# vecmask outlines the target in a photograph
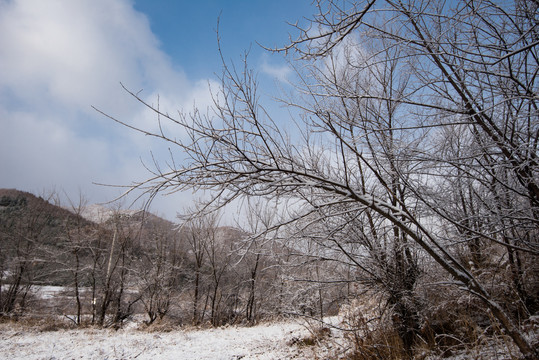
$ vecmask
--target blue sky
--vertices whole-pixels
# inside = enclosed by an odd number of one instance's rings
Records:
[[[314,10],[310,0],[249,1],[245,0],[170,1],[160,0],[0,0],[0,143],[0,188],[15,188],[39,194],[54,190],[76,200],[81,192],[90,204],[106,202],[121,193],[120,189],[94,185],[98,183],[128,185],[133,181],[145,179],[148,175],[141,162],[150,160],[150,150],[160,155],[159,145],[147,138],[127,130],[98,114],[91,106],[95,106],[108,113],[136,125],[151,128],[156,126],[155,119],[120,88],[120,81],[135,92],[143,88],[142,97],[154,103],[159,95],[161,108],[172,113],[179,109],[191,109],[194,104],[203,108],[212,102],[207,87],[216,81],[215,74],[221,71],[215,32],[219,15],[222,44],[226,60],[239,61],[244,51],[250,48],[250,65],[255,68],[264,84],[271,84],[287,74],[286,62],[279,56],[270,54],[259,47],[256,42],[272,47],[285,44],[292,29],[285,22],[294,22],[312,14]],[[155,200],[152,210],[171,219],[194,199],[197,194],[177,194]],[[265,92],[274,91],[269,86]]]
[[[287,43],[289,33],[295,30],[286,23],[293,23],[311,14],[314,8],[310,0],[279,0],[273,1],[249,0],[176,1],[164,0],[137,0],[134,5],[135,9],[144,13],[149,19],[151,28],[162,43],[162,49],[189,74],[195,77],[207,76],[220,68],[220,61],[217,55],[216,31],[218,17],[220,20],[219,31],[223,48],[228,58],[237,59],[248,48],[256,59],[263,51],[257,46],[257,42],[269,47],[281,46]]]

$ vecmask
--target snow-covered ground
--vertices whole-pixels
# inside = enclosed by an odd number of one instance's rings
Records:
[[[257,359],[275,360],[280,359],[335,359],[342,358],[350,348],[341,331],[324,327],[329,333],[317,346],[308,345],[301,340],[312,337],[311,331],[320,326],[319,322],[306,325],[305,321],[294,321],[269,323],[251,327],[229,327],[205,329],[183,329],[166,332],[153,332],[136,329],[137,324],[133,323],[125,329],[118,330],[89,328],[77,330],[40,331],[38,327],[27,327],[16,324],[4,323],[0,324],[0,359],[30,359],[49,360],[72,359],[150,359],[155,360],[168,359],[191,360],[220,359],[218,360]],[[489,359],[507,360],[517,358],[519,354],[515,347],[499,337],[486,338],[474,347],[456,348],[449,357],[444,357],[444,360]],[[527,334],[531,343],[539,344],[539,338],[535,328]],[[420,358],[431,360],[441,359],[440,355],[425,353]],[[327,318],[328,323],[338,324],[339,318]]]
[[[0,328],[0,358],[5,359],[149,359],[157,360],[164,359],[228,359],[310,359],[307,348],[290,345],[291,339],[304,336],[309,333],[304,326],[296,322],[265,324],[252,327],[233,327],[199,330],[180,330],[168,332],[148,332],[134,329],[112,330],[85,329],[79,330],[64,330],[45,332],[34,330],[27,330],[2,324]]]

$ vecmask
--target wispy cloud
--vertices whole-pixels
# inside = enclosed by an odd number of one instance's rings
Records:
[[[261,71],[266,74],[276,79],[280,82],[285,83],[289,83],[290,81],[289,77],[290,77],[293,71],[288,64],[280,64],[278,65],[274,64],[270,64],[267,58],[264,58],[261,67]]]

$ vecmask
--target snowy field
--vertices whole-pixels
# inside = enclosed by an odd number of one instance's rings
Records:
[[[301,340],[308,338],[313,334],[307,329],[314,329],[313,324],[306,326],[304,321],[279,322],[251,327],[228,327],[204,329],[184,329],[167,332],[152,332],[136,329],[136,323],[129,328],[119,330],[91,328],[76,330],[40,331],[38,327],[31,328],[7,323],[0,324],[0,360],[7,359],[53,360],[68,359],[139,359],[218,360],[261,359],[271,360],[282,359],[339,359],[348,350],[350,344],[345,341],[340,331],[332,327],[329,337],[317,346],[301,344]],[[442,357],[446,360],[489,359],[506,360],[518,358],[519,354],[515,347],[500,338],[485,338],[478,347],[454,349],[451,355]],[[528,335],[530,342],[539,344],[539,334],[532,330]],[[437,360],[442,358],[438,355],[423,353],[420,357],[426,360]],[[331,318],[329,322],[336,324],[337,318]]]
[[[166,359],[228,359],[312,359],[308,348],[290,345],[291,340],[308,334],[307,328],[296,322],[260,325],[253,327],[233,327],[199,330],[179,330],[168,332],[147,332],[134,329],[112,330],[85,329],[79,330],[63,330],[47,332],[40,332],[36,330],[24,330],[11,327],[4,323],[0,327],[0,359],[7,359],[151,359],[155,360]]]

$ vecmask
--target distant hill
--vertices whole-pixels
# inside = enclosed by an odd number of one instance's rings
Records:
[[[5,249],[9,249],[12,246],[20,246],[20,242],[26,241],[34,248],[46,246],[55,247],[60,243],[59,239],[63,237],[67,226],[77,226],[80,228],[90,227],[96,224],[63,208],[55,205],[43,198],[30,193],[12,189],[0,189],[0,242]]]
[[[81,209],[81,213],[80,215],[89,220],[99,224],[104,223],[111,219],[115,215],[120,215],[124,217],[132,217],[136,215],[142,211],[138,210],[130,210],[116,209],[108,208],[102,205],[96,204],[90,204],[92,205],[85,206]]]
[[[146,223],[163,225],[170,228],[176,227],[176,224],[145,211],[139,210],[109,208],[98,204],[94,204],[83,206],[77,215],[73,209],[67,207],[54,205],[48,200],[30,193],[14,189],[0,189],[0,220],[6,221],[10,216],[19,215],[31,216],[40,213],[46,214],[49,219],[49,225],[70,219],[72,221],[80,217],[79,221],[83,221],[86,225],[93,224],[101,225],[111,221],[117,215],[123,222],[130,221],[134,223],[140,223],[143,221]]]
[[[93,247],[98,247],[102,250],[107,249],[113,237],[114,229],[120,227],[124,235],[139,240],[136,245],[142,248],[151,244],[145,240],[155,238],[157,232],[168,239],[173,239],[177,225],[147,212],[130,210],[114,210],[98,205],[84,206],[77,215],[73,210],[56,205],[43,198],[30,193],[13,189],[0,189],[0,248],[2,252],[0,256],[0,275],[5,276],[15,272],[11,269],[21,269],[28,277],[25,281],[47,284],[63,284],[68,277],[65,270],[66,264],[72,261],[72,247],[76,243],[80,250],[81,264],[89,264]]]
[[[101,225],[109,223],[116,217],[124,223],[129,222],[140,225],[142,224],[143,228],[159,226],[171,230],[175,229],[178,225],[165,219],[143,210],[121,209],[113,209],[97,204],[87,205],[81,208],[80,215],[87,220]]]
[[[74,218],[77,216],[66,209],[52,204],[47,200],[41,197],[36,196],[28,192],[21,191],[14,189],[0,189],[0,219],[6,220],[12,214],[16,211],[18,215],[23,215],[28,216],[32,215],[37,215],[37,212],[45,214],[50,218],[59,219]]]

